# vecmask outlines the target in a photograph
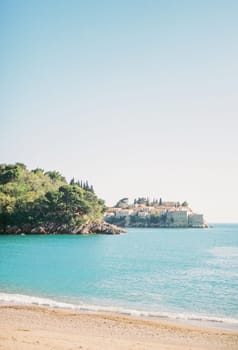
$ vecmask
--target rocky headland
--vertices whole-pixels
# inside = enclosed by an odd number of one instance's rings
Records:
[[[68,182],[65,177],[57,171],[46,171],[40,168],[30,170],[22,163],[14,164],[0,164],[0,234],[83,234],[87,235],[94,234],[118,234],[126,232],[115,225],[103,221],[103,214],[106,209],[105,202],[95,194],[93,186],[89,185],[88,181],[83,181],[72,179]]]
[[[78,235],[83,234],[81,235],[104,234],[113,234],[111,235],[117,234],[126,233],[126,231],[115,225],[107,223],[103,221],[95,221],[93,222],[86,223],[79,226],[72,226],[65,224],[60,225],[56,223],[45,223],[42,225],[35,226],[30,224],[25,224],[21,226],[8,226],[5,230],[0,232],[0,234],[13,234],[17,235],[24,234],[73,234]]]

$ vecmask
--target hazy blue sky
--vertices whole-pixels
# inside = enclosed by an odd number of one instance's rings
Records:
[[[58,170],[69,178],[88,179],[94,186],[97,193],[110,205],[126,195],[132,198],[139,196],[161,197],[166,200],[187,200],[194,210],[204,213],[209,221],[238,222],[238,4],[237,0],[173,0],[120,0],[116,1],[50,0],[1,0],[0,5],[0,97],[0,162],[23,162],[30,168],[42,167],[46,170]]]

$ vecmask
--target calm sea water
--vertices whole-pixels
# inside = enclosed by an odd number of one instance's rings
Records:
[[[211,229],[128,229],[128,234],[115,236],[105,235],[81,236],[62,235],[16,236],[0,236],[0,303],[35,304],[79,309],[116,311],[138,315],[166,317],[187,320],[204,320],[219,324],[229,324],[238,327],[238,225],[215,225]]]

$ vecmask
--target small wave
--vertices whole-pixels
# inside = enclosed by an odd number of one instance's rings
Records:
[[[23,305],[27,306],[31,305],[38,306],[44,306],[52,308],[69,309],[88,312],[95,312],[116,313],[124,315],[139,317],[150,317],[162,319],[188,321],[193,321],[208,322],[220,324],[223,323],[225,324],[238,325],[238,319],[222,317],[214,317],[202,315],[181,313],[173,313],[165,312],[149,311],[130,309],[119,307],[102,306],[83,304],[75,304],[62,302],[51,299],[25,295],[20,294],[0,293],[0,304],[5,305]]]
[[[5,304],[24,305],[29,305],[46,306],[50,307],[69,308],[74,308],[75,306],[74,304],[59,302],[52,299],[44,298],[19,294],[0,293],[0,302]]]
[[[215,261],[216,262],[209,260],[206,261],[207,265],[211,268],[196,268],[192,269],[189,271],[187,271],[187,275],[190,277],[200,280],[200,281],[206,279],[206,280],[211,279],[222,277],[223,280],[225,278],[237,280],[238,282],[238,273],[237,271],[233,271],[229,269],[219,269],[218,267],[221,265],[224,267],[224,264],[220,264],[220,265]]]
[[[238,256],[238,247],[230,246],[221,246],[219,247],[215,247],[211,249],[210,248],[210,253],[216,257],[227,258],[237,258]]]

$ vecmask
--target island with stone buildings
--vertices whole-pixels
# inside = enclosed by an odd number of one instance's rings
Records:
[[[104,214],[104,220],[109,223],[122,227],[140,227],[187,228],[204,228],[208,227],[207,223],[205,222],[203,214],[197,214],[191,209],[186,201],[181,203],[180,202],[172,201],[172,202],[154,199],[151,201],[145,197],[141,197],[134,200],[133,204],[130,204],[128,198],[124,198],[118,201],[118,203],[113,207],[109,207]]]

